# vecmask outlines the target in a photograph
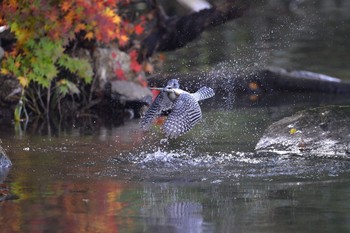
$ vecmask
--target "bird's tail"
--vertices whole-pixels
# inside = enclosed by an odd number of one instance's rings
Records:
[[[213,89],[209,87],[204,86],[204,87],[201,88],[196,92],[191,95],[198,101],[213,97],[215,94]]]

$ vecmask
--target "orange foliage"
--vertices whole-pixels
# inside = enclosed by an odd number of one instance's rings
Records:
[[[142,24],[137,24],[134,29],[136,34],[139,35],[140,35],[144,32],[144,28],[140,25]]]
[[[77,39],[77,35],[83,31],[83,38],[90,41],[94,40],[105,43],[113,41],[118,41],[119,47],[126,50],[135,40],[139,40],[145,30],[146,21],[146,17],[142,16],[134,19],[127,19],[122,15],[123,9],[127,7],[130,1],[124,0],[98,0],[94,1],[78,0],[61,0],[55,1],[51,0],[47,1],[27,0],[5,0],[0,3],[1,12],[0,17],[1,21],[8,24],[17,37],[17,51],[25,51],[25,44],[38,38],[49,36],[53,41],[62,40],[62,45],[65,46],[71,41]],[[131,60],[130,69],[136,73],[142,71],[143,67],[137,59],[138,52],[132,47],[129,53]],[[118,71],[120,77],[122,72]]]
[[[0,17],[2,21],[7,22],[11,25],[15,21],[19,26],[20,34],[27,34],[26,30],[34,33],[34,36],[44,36],[39,34],[44,28],[45,33],[49,34],[53,40],[60,39],[64,39],[66,43],[75,38],[75,34],[81,31],[85,31],[85,38],[89,40],[94,39],[101,42],[108,43],[113,40],[117,40],[122,48],[130,41],[131,34],[140,35],[144,32],[143,24],[145,20],[135,25],[118,13],[120,7],[125,7],[125,5],[130,4],[128,1],[114,0],[98,0],[94,1],[76,0],[43,1],[29,0],[4,0],[0,5],[1,10]]]

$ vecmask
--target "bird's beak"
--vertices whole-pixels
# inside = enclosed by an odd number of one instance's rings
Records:
[[[153,90],[157,90],[162,91],[165,89],[163,88],[152,87],[149,89]]]
[[[168,92],[173,92],[172,88],[168,87],[162,88],[153,87],[149,88],[152,90],[156,90]]]

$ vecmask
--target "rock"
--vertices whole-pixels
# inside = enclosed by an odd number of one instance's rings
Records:
[[[255,150],[258,152],[269,152],[285,154],[295,154],[307,157],[312,156],[328,158],[350,159],[350,106],[329,106],[327,107],[320,107],[308,110],[304,110],[296,113],[290,117],[286,117],[274,123],[267,128],[264,134],[257,144]]]
[[[149,79],[149,84],[155,86],[164,85],[166,81],[172,78],[176,78],[190,90],[196,90],[201,85],[205,85],[210,86],[215,89],[217,93],[232,93],[236,95],[245,94],[257,94],[261,95],[265,93],[269,94],[272,92],[309,92],[318,93],[341,94],[350,94],[350,82],[326,75],[302,70],[288,70],[283,68],[273,67],[269,67],[256,70],[236,70],[229,66],[223,66],[223,67],[207,72],[195,72],[187,74],[178,74],[165,76],[163,75],[154,76]]]
[[[0,168],[7,168],[11,166],[12,164],[10,160],[6,155],[5,152],[1,146],[0,147]],[[1,170],[0,172],[1,174]]]
[[[326,75],[308,71],[298,70],[289,70],[281,68],[275,67],[270,67],[260,71],[258,76],[261,78],[267,88],[274,90],[278,90],[312,92],[333,93],[337,94],[350,93],[350,82],[342,80],[338,78]]]
[[[0,106],[2,105],[6,105],[10,103],[15,104],[17,103],[19,98],[20,98],[22,89],[19,82],[16,78],[4,75],[0,75]]]
[[[111,107],[117,109],[122,107],[124,109],[124,113],[128,113],[126,117],[130,119],[142,116],[145,111],[152,101],[152,92],[147,88],[139,85],[133,82],[127,81],[116,80],[109,82],[106,86],[106,90],[108,102],[109,106],[113,103],[118,107]],[[112,108],[108,107],[106,108]]]
[[[147,88],[139,85],[135,83],[128,81],[121,81],[115,80],[117,81],[112,81],[110,82],[111,86],[111,90],[112,94],[118,94],[119,96],[118,100],[125,101],[142,101],[145,97],[150,96],[152,96],[152,92]]]
[[[115,75],[113,69],[113,64],[111,60],[111,49],[109,48],[99,48],[95,50],[93,55],[95,63],[96,71],[96,75],[98,78],[98,86],[100,90],[104,90],[106,83],[110,82],[111,77],[115,77]]]
[[[114,80],[123,80],[136,81],[138,76],[139,79],[145,79],[145,74],[142,70],[136,74],[131,68],[131,58],[129,54],[118,49],[118,45],[112,43],[109,47],[104,48],[100,47],[95,49],[93,55],[94,59],[94,67],[96,67],[96,75],[98,78],[98,89],[104,90],[106,84]]]

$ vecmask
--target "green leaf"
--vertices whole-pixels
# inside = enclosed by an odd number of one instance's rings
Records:
[[[80,91],[74,83],[66,79],[62,79],[56,83],[57,87],[57,89],[58,93],[64,97],[65,96],[68,94],[80,94]]]
[[[16,106],[15,108],[14,115],[14,121],[16,122],[20,122],[21,115],[23,107],[23,104],[21,100]]]
[[[69,56],[65,54],[57,61],[59,65],[65,68],[71,72],[78,75],[79,77],[83,79],[85,83],[90,83],[92,80],[93,72],[91,67],[88,61],[84,59],[80,59],[69,57]]]

